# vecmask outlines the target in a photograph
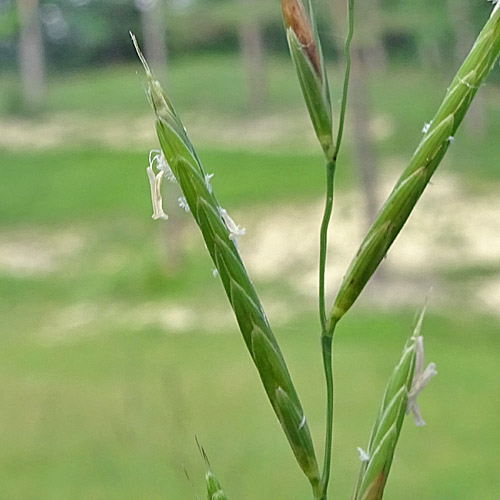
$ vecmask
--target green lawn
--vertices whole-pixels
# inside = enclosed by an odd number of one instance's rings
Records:
[[[270,115],[283,116],[284,123],[306,112],[291,64],[287,59],[270,57],[267,66],[267,104],[261,109],[257,109],[245,99],[243,70],[239,59],[234,56],[205,55],[173,60],[163,81],[178,112],[186,118],[188,123],[200,118],[208,127],[212,119],[215,126],[235,127],[244,137],[247,125],[244,120],[249,118]],[[383,122],[389,131],[377,139],[375,144],[381,168],[386,168],[391,159],[396,158],[403,162],[407,161],[420,139],[420,132],[424,124],[429,121],[437,108],[452,77],[450,71],[434,71],[430,81],[428,72],[416,66],[394,65],[383,71],[374,72],[367,81],[372,118]],[[54,74],[50,76],[45,111],[39,118],[61,114],[81,120],[89,127],[101,127],[100,117],[107,119],[114,117],[123,124],[149,113],[143,88],[145,83],[139,62],[135,64],[64,74]],[[495,158],[498,133],[500,129],[500,87],[489,82],[482,90],[485,113],[486,130],[482,133],[472,126],[459,131],[456,142],[442,168],[461,172],[476,182],[477,178],[499,179],[500,173]],[[0,118],[12,107],[12,94],[17,85],[13,74],[4,74],[0,79]],[[330,80],[334,115],[338,115],[342,68],[333,65],[330,69]],[[293,135],[286,146],[293,152],[311,149],[309,144],[305,147],[303,139]],[[349,152],[353,145],[344,150],[344,169],[349,168]],[[353,143],[357,134],[352,129],[346,138],[347,143]],[[351,117],[348,110],[347,119],[348,129]],[[71,147],[70,141],[65,147]]]
[[[47,112],[77,112],[87,116],[100,116],[104,110],[110,113],[132,115],[144,112],[145,99],[143,70],[138,59],[136,64],[119,66],[50,76],[46,108]],[[227,114],[235,116],[248,111],[248,103],[242,90],[245,86],[243,68],[239,59],[235,56],[204,55],[174,60],[163,80],[167,84],[173,100],[180,109],[201,110],[218,114]],[[301,105],[299,87],[295,80],[293,68],[285,58],[270,58],[268,66],[268,92],[271,109],[275,111],[291,105],[296,107]],[[11,74],[0,79],[0,113],[9,110],[11,97],[16,88],[15,76]]]
[[[269,405],[227,307],[220,283],[212,277],[211,264],[190,221],[187,225],[182,266],[173,270],[166,267],[166,247],[173,225],[152,222],[144,151],[67,144],[57,149],[0,150],[0,389],[0,497],[18,500],[180,498],[202,497],[203,464],[195,446],[195,434],[207,450],[215,471],[232,499],[304,500],[310,496]],[[498,498],[497,456],[500,335],[497,320],[471,308],[434,309],[432,302],[424,326],[428,361],[436,361],[439,373],[421,397],[421,407],[428,426],[420,430],[407,420],[387,491],[386,500],[493,500]],[[336,430],[332,498],[349,498],[359,465],[356,447],[365,445],[386,380],[399,355],[422,297],[414,306],[385,310],[357,307],[339,327],[336,342]],[[257,216],[278,207],[316,200],[322,196],[324,182],[320,155],[308,153],[302,142],[293,142],[288,150],[224,148],[205,145],[198,150],[207,171],[214,172],[213,187],[222,206]],[[255,280],[270,312],[278,300],[286,310],[270,315],[304,403],[320,455],[324,401],[315,306],[286,285],[268,280]],[[129,120],[148,111],[135,66],[53,77],[46,114],[64,113],[100,124],[99,115]],[[393,133],[376,144],[382,167],[393,158],[408,158],[447,83],[432,85],[413,69],[396,68],[388,81],[375,76],[370,84],[375,115],[388,115]],[[246,104],[241,90],[242,73],[236,58],[206,57],[174,62],[168,77],[178,112],[229,117],[238,126],[245,118]],[[500,176],[497,159],[500,125],[497,88],[489,86],[488,134],[479,139],[462,131],[443,168],[459,172],[476,192],[496,190]],[[269,109],[273,114],[301,108],[299,89],[287,60],[270,63]],[[446,280],[463,296],[466,278],[498,275],[498,264],[436,271],[436,281]],[[347,147],[338,176],[338,190],[349,190],[357,180]],[[14,83],[5,76],[0,81],[0,96]],[[332,67],[335,96],[339,82]],[[0,109],[6,110],[6,99],[0,97]]]
[[[186,468],[199,492],[203,467],[193,439],[196,434],[207,449],[218,474],[232,497],[248,500],[266,498],[299,500],[309,498],[307,485],[300,475],[269,407],[236,329],[214,335],[195,333],[179,336],[157,328],[135,331],[126,328],[88,332],[89,338],[45,345],[28,336],[14,339],[11,335],[2,337],[1,390],[4,402],[0,409],[2,454],[0,470],[3,497],[29,499],[78,498],[194,498],[182,469]],[[409,418],[406,423],[387,494],[387,499],[496,499],[498,493],[495,436],[500,405],[496,394],[499,372],[497,358],[500,342],[495,321],[430,316],[425,324],[428,358],[437,362],[440,373],[421,397],[421,408],[429,426],[416,429]],[[334,485],[335,498],[348,498],[359,464],[355,447],[365,445],[387,375],[396,360],[412,319],[410,314],[385,315],[366,313],[350,318],[338,332],[336,361],[337,415]],[[308,315],[278,332],[307,409],[309,421],[315,436],[321,436],[323,392],[314,317]]]
[[[144,171],[144,153],[101,150],[55,151],[19,155],[3,151],[0,185],[0,209],[4,244],[12,239],[45,251],[54,244],[57,262],[52,270],[24,275],[1,269],[0,292],[2,299],[0,385],[4,403],[0,408],[2,458],[0,462],[2,493],[8,499],[101,498],[195,498],[182,467],[186,468],[201,497],[202,463],[193,440],[196,434],[209,452],[213,465],[232,498],[308,499],[308,487],[300,475],[271,412],[236,327],[226,324],[208,334],[204,324],[181,333],[172,325],[130,321],[153,305],[167,309],[173,304],[183,304],[194,319],[206,317],[208,308],[225,314],[228,308],[219,283],[211,277],[211,265],[198,238],[187,247],[183,268],[172,274],[165,272],[159,225],[150,220],[150,203]],[[500,336],[497,321],[470,311],[432,311],[424,326],[429,361],[437,361],[439,374],[422,396],[422,410],[429,426],[419,430],[407,421],[387,492],[387,499],[495,499],[498,493],[495,436],[497,431]],[[387,377],[412,323],[412,311],[387,312],[357,309],[339,329],[336,346],[337,422],[333,493],[339,498],[348,498],[359,466],[356,447],[364,445]],[[209,170],[215,172],[214,187],[222,203],[230,209],[253,210],[248,198],[268,209],[289,199],[299,202],[315,197],[323,182],[314,156],[206,150],[201,153]],[[280,323],[277,331],[302,395],[317,441],[323,429],[323,392],[315,315],[307,304],[304,313]],[[285,288],[258,282],[257,286],[268,297],[275,293],[293,309],[301,299]],[[66,234],[82,237],[82,246],[56,254]],[[460,277],[449,277],[458,290],[462,285]],[[341,178],[341,189],[352,181]]]
[[[73,220],[82,221],[99,219],[103,217],[128,216],[139,218],[151,211],[146,171],[147,152],[88,149],[74,150],[55,150],[20,153],[0,150],[0,212],[2,225],[66,223]],[[321,190],[324,181],[321,156],[303,153],[278,153],[255,151],[208,150],[200,149],[200,155],[207,171],[215,174],[213,184],[220,202],[225,206],[237,208],[255,203],[292,202],[314,198]],[[339,176],[340,185],[349,183],[349,173],[344,170]]]

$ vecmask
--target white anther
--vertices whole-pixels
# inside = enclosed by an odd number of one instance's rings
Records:
[[[187,212],[191,211],[190,210],[189,206],[185,197],[179,197],[178,200],[179,207],[186,211]]]
[[[236,241],[238,237],[244,235],[246,231],[245,228],[240,228],[227,213],[226,209],[219,207],[219,212],[224,223],[229,232],[229,237],[232,241]]]
[[[413,413],[415,425],[420,426],[424,426],[425,422],[422,417],[417,402],[417,398],[421,391],[426,387],[429,382],[437,373],[435,363],[430,363],[424,370],[424,350],[423,337],[419,336],[415,338],[415,350],[416,354],[414,374],[410,390],[408,395],[407,414]]]
[[[359,457],[362,462],[368,462],[370,458],[369,454],[360,447],[357,447],[357,451],[359,452]]]
[[[163,219],[165,220],[169,218],[164,212],[162,206],[161,186],[163,174],[161,172],[155,175],[152,167],[148,165],[147,169],[146,169],[150,186],[153,211],[152,217],[154,220]]]

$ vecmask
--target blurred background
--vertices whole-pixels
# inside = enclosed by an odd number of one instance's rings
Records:
[[[302,500],[310,496],[262,390],[191,216],[178,209],[175,186],[165,187],[167,221],[153,222],[146,172],[149,150],[158,148],[143,75],[127,33],[133,30],[182,118],[208,172],[214,173],[213,187],[222,205],[246,231],[239,247],[290,365],[321,455],[324,404],[316,309],[318,234],[324,194],[323,166],[288,54],[277,0],[0,0],[0,479],[0,498],[12,499],[203,498],[203,464],[193,437],[200,439],[231,499]],[[421,397],[421,410],[429,425],[420,430],[407,421],[386,493],[387,499],[493,500],[499,498],[498,456],[500,400],[500,200],[499,196],[500,72],[497,64],[423,199],[363,297],[338,329],[336,344],[336,431],[332,497],[349,499],[360,462],[355,447],[365,445],[388,376],[411,329],[415,312],[429,295],[429,311],[423,327],[428,359],[436,362],[439,373]],[[371,220],[404,167],[453,76],[492,8],[485,0],[359,1],[346,139],[340,161],[328,267],[330,301]],[[342,48],[346,25],[344,0],[315,1],[329,72],[336,118],[343,75]]]

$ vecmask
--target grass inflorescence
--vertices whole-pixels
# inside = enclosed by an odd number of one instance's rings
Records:
[[[341,284],[330,313],[326,315],[325,298],[325,268],[328,230],[333,208],[334,182],[343,134],[350,73],[350,48],[354,27],[354,0],[348,2],[348,29],[345,47],[346,68],[336,137],[326,68],[311,0],[282,0],[283,17],[291,55],[314,130],[326,160],[326,204],[320,235],[319,300],[322,351],[327,393],[324,469],[320,472],[308,423],[283,355],[238,252],[237,240],[244,232],[219,204],[210,182],[211,175],[207,174],[179,116],[157,80],[153,76],[133,36],[133,41],[148,78],[148,96],[156,117],[156,130],[161,148],[157,161],[158,173],[153,173],[150,160],[149,174],[155,218],[167,218],[163,212],[160,187],[164,176],[178,182],[183,193],[182,205],[191,212],[200,230],[272,407],[300,467],[310,482],[315,500],[326,500],[328,495],[333,437],[333,337],[337,324],[351,308],[399,234],[454,139],[455,134],[480,86],[489,73],[500,52],[500,13],[497,5],[451,84],[435,116],[423,129],[424,134],[407,167],[401,175],[353,259]],[[366,450],[360,450],[362,465],[354,496],[354,500],[381,500],[406,412],[413,411],[417,426],[424,423],[416,402],[416,396],[436,373],[434,364],[423,368],[423,339],[420,335],[423,312],[389,380]],[[219,483],[209,470],[207,481],[209,499],[226,498]]]

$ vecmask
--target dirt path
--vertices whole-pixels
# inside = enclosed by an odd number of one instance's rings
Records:
[[[431,185],[383,264],[383,274],[368,286],[360,301],[361,307],[374,307],[391,310],[395,307],[416,308],[422,303],[432,287],[431,300],[435,310],[449,305],[500,316],[500,197],[493,195],[472,196],[464,187],[458,178],[441,173],[435,183]],[[263,303],[275,326],[289,323],[298,315],[316,308],[318,247],[317,238],[322,210],[322,200],[300,205],[278,206],[233,214],[238,223],[246,227],[247,233],[240,241],[240,250],[252,277],[263,292]],[[169,302],[146,301],[136,305],[132,311],[126,303],[77,303],[56,311],[47,318],[39,333],[44,340],[76,339],[90,331],[101,331],[102,324],[132,326],[140,330],[148,325],[157,325],[173,333],[184,333],[201,327],[209,332],[231,330],[235,325],[227,304],[221,302],[220,306],[196,304],[196,324],[193,323],[192,304],[186,301]],[[4,233],[0,246],[0,271],[20,278],[67,273],[66,261],[78,262],[78,255],[85,253],[89,236],[74,230],[46,234],[39,230],[29,231],[25,230]],[[331,298],[363,236],[363,225],[358,192],[342,192],[337,195],[335,212],[330,238],[328,266],[329,294]],[[284,293],[275,294],[277,283]],[[390,185],[386,183],[382,191],[387,191]]]
[[[433,285],[433,299],[441,305],[452,304],[500,316],[500,198],[496,193],[472,195],[458,177],[440,172],[423,197],[418,207],[383,264],[383,272],[367,289],[360,302],[366,306],[392,308],[397,306],[418,308]],[[290,292],[287,301],[280,300],[274,293],[263,300],[275,323],[290,321],[294,315],[316,307],[318,234],[322,210],[322,200],[301,205],[279,206],[232,214],[247,231],[239,246],[253,278],[271,289],[279,282]],[[38,121],[0,119],[0,147],[17,150],[85,145],[150,149],[156,143],[150,115],[146,114],[130,123],[126,118],[101,118],[98,129],[93,119],[60,113]],[[38,230],[23,229],[3,234],[0,243],[0,271],[20,278],[61,272],[67,257],[86,251],[86,235],[73,231],[45,234]],[[311,130],[306,117],[292,113],[288,116],[281,115],[247,119],[237,124],[219,118],[209,123],[187,116],[191,134],[200,142],[214,146],[251,147],[282,147],[299,137],[301,147],[316,149],[312,133],[304,137],[303,130]],[[136,325],[138,329],[152,321],[172,331],[188,331],[192,328],[190,303],[165,304],[146,302],[132,312],[120,304],[75,304],[57,313],[45,326],[54,338],[85,330],[93,322],[110,321]],[[351,259],[358,247],[364,232],[360,194],[355,192],[337,194],[331,233],[328,266],[329,295],[333,296]],[[225,303],[218,309],[202,309],[205,328],[210,331],[232,327],[235,323]],[[375,127],[381,134],[390,135],[391,123],[379,117]],[[382,184],[380,200],[386,197],[395,179],[386,179]]]
[[[130,116],[99,117],[96,127],[96,118],[68,113],[58,113],[35,120],[16,118],[0,117],[0,148],[22,151],[28,149],[47,149],[59,147],[73,147],[93,145],[117,148],[138,149],[142,148],[147,151],[156,146],[157,142],[152,115],[148,113],[130,120]],[[292,112],[258,117],[249,117],[238,120],[232,118],[199,116],[187,113],[184,120],[192,139],[199,145],[207,144],[213,147],[245,147],[274,148],[288,146],[297,142],[302,147],[316,149],[314,136],[307,118],[303,113]]]

